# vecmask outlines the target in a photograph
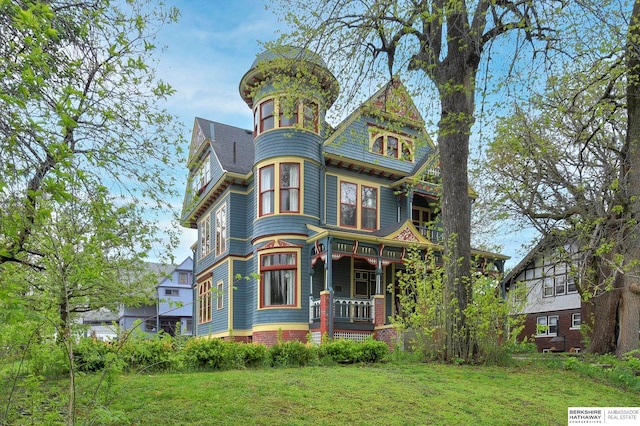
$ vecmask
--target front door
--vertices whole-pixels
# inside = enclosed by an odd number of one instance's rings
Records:
[[[376,288],[375,271],[358,269],[355,269],[354,272],[355,281],[354,290],[354,296],[357,298],[365,298],[370,299],[375,293]]]

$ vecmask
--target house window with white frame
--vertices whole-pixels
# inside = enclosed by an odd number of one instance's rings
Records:
[[[211,215],[209,214],[199,223],[200,243],[200,253],[202,259],[209,254],[211,250]]]
[[[581,313],[576,313],[572,314],[572,319],[571,328],[574,329],[580,329],[581,325]]]
[[[549,337],[556,336],[558,329],[558,316],[554,315],[552,316],[543,316],[537,317],[537,324],[536,337]]]
[[[227,224],[226,203],[216,211],[215,216],[215,243],[216,255],[219,255],[225,252],[227,247]]]
[[[262,307],[295,306],[297,298],[297,254],[294,252],[281,252],[283,253],[264,254],[260,256],[261,295],[261,299],[260,303]]]
[[[179,296],[179,290],[177,289],[170,289],[168,288],[164,290],[165,297],[166,296]]]
[[[543,279],[543,297],[553,297],[554,295],[555,279],[551,276],[545,276]]]
[[[189,285],[189,273],[187,272],[179,272],[178,277],[178,283],[182,285]]]
[[[202,161],[198,167],[195,171],[192,178],[192,189],[195,193],[199,195],[204,189],[207,185],[211,179],[211,170],[210,157],[208,154]]]

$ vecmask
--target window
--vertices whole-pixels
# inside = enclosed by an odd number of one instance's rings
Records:
[[[286,163],[280,165],[280,212],[299,212],[299,164]]]
[[[200,240],[201,258],[202,258],[208,255],[211,249],[211,215],[207,215],[204,220],[200,223],[199,227],[200,235]]]
[[[295,253],[279,253],[275,254],[261,255],[260,271],[261,277],[261,293],[262,295],[261,306],[265,307],[282,306],[291,306],[295,305],[296,297],[296,288],[297,262]]]
[[[179,272],[178,279],[178,283],[182,285],[188,285],[189,283],[189,273],[187,272]]]
[[[545,277],[543,283],[543,297],[550,297],[554,296],[554,288],[555,282],[553,278],[554,277]]]
[[[211,280],[210,279],[198,284],[198,324],[206,323],[211,321],[212,309],[211,281]]]
[[[203,160],[196,170],[193,176],[192,185],[192,189],[196,194],[200,194],[209,182],[211,178],[210,163],[210,158],[208,154]]]
[[[259,129],[261,133],[267,130],[271,129],[275,127],[274,106],[275,100],[271,99],[260,104],[260,129]]]
[[[186,327],[184,335],[185,334],[192,334],[193,330],[193,322],[191,319],[187,319],[186,322]]]
[[[378,192],[377,188],[348,182],[341,182],[340,187],[340,225],[350,227],[358,227],[362,229],[373,230],[377,229],[377,196]],[[358,217],[360,217],[360,223],[358,223]]]
[[[574,329],[579,329],[581,326],[581,313],[576,313],[572,314],[572,319],[571,328]]]
[[[555,294],[558,295],[562,295],[566,293],[566,276],[564,275],[560,275],[555,277]]]
[[[304,128],[318,134],[319,126],[319,120],[318,105],[314,103],[308,102],[303,105],[304,116],[304,120],[303,125]]]
[[[280,97],[267,100],[259,104],[254,111],[254,133],[257,135],[265,131],[276,128],[296,127],[317,133],[319,130],[319,109],[318,104],[312,101],[305,100],[303,101],[291,99],[287,97]]]
[[[341,195],[340,202],[341,206],[340,223],[343,226],[355,227],[357,218],[357,185],[352,183],[342,182],[341,185]]]
[[[215,241],[216,255],[220,255],[226,251],[227,235],[227,224],[226,205],[224,205],[216,211],[215,220]]]
[[[574,278],[570,276],[568,276],[567,279],[567,293],[576,293],[577,291],[577,287]]]
[[[536,330],[537,337],[550,336],[556,336],[558,329],[558,316],[544,316],[542,317],[537,317],[537,332]]]
[[[224,305],[223,301],[224,301],[223,297],[224,297],[223,287],[223,283],[222,281],[217,284],[217,309],[219,310],[223,309]]]
[[[274,213],[274,167],[273,165],[267,166],[260,169],[260,205],[259,214],[262,216]]]
[[[384,155],[389,157],[396,158],[411,162],[414,162],[413,149],[413,142],[411,138],[386,132],[375,131],[370,133],[370,152],[377,154]]]
[[[361,227],[364,229],[377,229],[377,189],[372,187],[362,186],[362,222]]]
[[[170,289],[166,288],[164,292],[165,296],[179,296],[179,290],[177,289]]]
[[[279,127],[291,127],[298,124],[298,103],[286,98],[279,98]]]

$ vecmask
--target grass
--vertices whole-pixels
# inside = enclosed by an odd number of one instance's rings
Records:
[[[499,367],[479,367],[432,364],[389,364],[369,366],[342,366],[244,370],[172,374],[166,373],[143,374],[119,377],[115,400],[108,405],[109,411],[78,411],[78,423],[85,424],[92,420],[97,424],[173,425],[339,425],[564,425],[567,421],[567,408],[571,406],[640,406],[640,395],[619,389],[573,372],[543,366]],[[81,385],[95,388],[96,376],[80,377]],[[83,392],[80,388],[78,394],[87,397],[90,391]],[[58,384],[62,389],[65,385],[62,380]]]

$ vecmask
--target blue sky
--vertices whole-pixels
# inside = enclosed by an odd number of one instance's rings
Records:
[[[197,116],[235,126],[249,129],[253,128],[251,111],[239,96],[238,87],[241,78],[251,65],[256,56],[262,49],[258,41],[266,42],[275,39],[277,28],[282,28],[273,12],[266,9],[263,0],[211,0],[173,0],[168,3],[177,6],[181,13],[180,22],[164,27],[157,40],[157,46],[165,46],[166,50],[158,55],[157,71],[158,77],[169,83],[176,89],[176,93],[167,103],[167,109],[178,117],[184,125],[184,139],[189,140],[194,120]],[[175,261],[179,263],[192,253],[189,247],[196,241],[197,231],[181,228],[180,246],[174,251]],[[176,167],[175,173],[184,184],[177,189],[182,193],[186,187],[187,170],[185,158]],[[174,201],[174,207],[179,211],[183,202],[181,198]]]
[[[166,45],[166,50],[158,56],[159,61],[156,65],[158,76],[172,85],[177,91],[166,107],[184,123],[184,138],[189,141],[194,119],[197,116],[250,130],[253,126],[251,111],[239,96],[238,87],[241,78],[251,65],[256,55],[262,51],[260,43],[274,40],[285,25],[279,21],[273,10],[265,8],[269,0],[170,0],[169,4],[177,6],[181,12],[179,23],[166,26],[158,37],[158,46]],[[506,266],[514,266],[523,257],[517,235],[501,235],[495,237],[504,247],[502,253],[512,257]],[[193,253],[189,248],[196,240],[197,231],[181,228],[181,245],[173,252],[178,263]],[[175,174],[185,183],[178,189],[182,194],[186,186],[186,159],[176,166]],[[181,208],[182,198],[175,201],[176,210]]]

